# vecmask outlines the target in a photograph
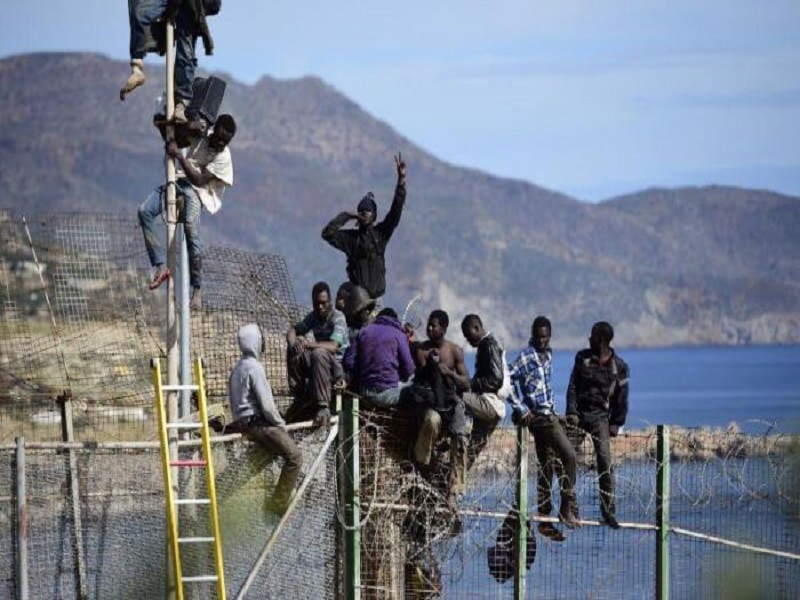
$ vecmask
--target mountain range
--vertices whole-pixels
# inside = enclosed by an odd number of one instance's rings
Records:
[[[704,344],[789,343],[800,341],[800,199],[768,191],[719,186],[643,190],[592,205],[526,181],[506,179],[445,163],[316,77],[282,81],[266,76],[249,86],[217,72],[228,83],[222,110],[235,116],[239,129],[231,146],[236,181],[218,215],[203,217],[203,242],[286,256],[299,301],[307,303],[312,283],[326,279],[334,290],[345,277],[344,257],[320,239],[321,227],[339,211],[352,210],[368,190],[375,191],[380,219],[389,209],[395,181],[394,153],[401,152],[408,165],[408,197],[403,217],[387,250],[387,303],[402,312],[411,297],[422,295],[414,310],[424,319],[429,309],[442,307],[451,315],[451,336],[462,342],[457,323],[468,312],[477,312],[510,348],[525,345],[533,316],[545,313],[553,322],[553,344],[559,347],[582,347],[594,320],[609,320],[616,328],[618,346]],[[160,67],[148,64],[148,82],[120,103],[117,92],[127,73],[127,65],[93,53],[15,55],[0,62],[0,206],[33,211],[90,211],[134,214],[139,203],[163,178],[162,142],[150,119],[163,83]]]

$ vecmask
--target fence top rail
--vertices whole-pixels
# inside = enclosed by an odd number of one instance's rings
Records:
[[[27,450],[113,450],[160,449],[160,442],[156,441],[99,442],[89,441],[82,442],[26,442],[23,447]],[[210,437],[210,443],[225,443],[243,438],[241,433],[230,434]],[[287,425],[287,430],[292,431],[311,429],[315,427],[312,421],[304,421]],[[202,443],[201,439],[187,440],[177,442],[179,447],[199,447]],[[0,444],[0,451],[17,450],[17,443]],[[338,423],[338,417],[334,416],[330,419],[331,425]]]

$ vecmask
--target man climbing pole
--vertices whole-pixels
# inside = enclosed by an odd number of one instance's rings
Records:
[[[150,52],[164,53],[165,41],[158,25],[168,20],[174,21],[176,46],[175,65],[175,105],[174,120],[178,123],[187,122],[186,111],[193,97],[193,81],[197,63],[195,48],[197,37],[202,37],[206,55],[213,54],[214,46],[205,17],[219,12],[220,0],[128,0],[130,28],[130,57],[131,73],[120,91],[120,99],[124,100],[128,94],[145,83],[144,62],[145,55]]]
[[[167,154],[178,162],[176,194],[183,203],[178,217],[184,226],[189,261],[190,281],[192,288],[191,309],[200,310],[202,306],[200,289],[202,264],[201,243],[199,232],[199,219],[203,206],[211,214],[216,213],[221,206],[225,190],[233,184],[233,169],[231,155],[228,145],[236,133],[236,123],[231,115],[224,114],[219,117],[210,133],[197,139],[184,155],[174,142],[169,142],[166,147]],[[170,277],[171,273],[165,265],[166,253],[156,229],[155,221],[164,209],[165,186],[158,186],[139,207],[138,215],[151,265],[155,270],[148,288],[154,290]]]

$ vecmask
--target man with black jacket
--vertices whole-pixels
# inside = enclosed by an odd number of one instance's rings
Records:
[[[498,393],[503,385],[503,350],[493,333],[485,331],[480,317],[476,314],[469,314],[462,320],[461,327],[464,337],[473,348],[477,348],[474,373],[470,381],[470,389],[462,395],[467,413],[473,417],[473,425],[469,440],[467,465],[469,469],[479,455],[485,448],[491,435],[499,422],[505,415],[505,399],[499,397]]]
[[[359,202],[356,213],[341,212],[328,223],[322,231],[322,238],[332,246],[345,254],[347,258],[347,274],[350,282],[365,289],[376,303],[375,310],[380,310],[386,285],[385,251],[389,241],[401,218],[406,196],[406,165],[400,153],[395,157],[397,181],[392,205],[385,219],[376,225],[377,205],[371,191]],[[358,229],[343,229],[350,220],[358,222]]]
[[[602,321],[594,324],[589,338],[590,348],[579,351],[576,356],[567,392],[567,422],[574,426],[578,425],[590,434],[596,455],[599,480],[601,513],[603,521],[614,529],[619,528],[615,512],[615,484],[610,451],[610,437],[616,437],[625,423],[628,407],[629,383],[629,367],[610,346],[615,331],[609,323]]]

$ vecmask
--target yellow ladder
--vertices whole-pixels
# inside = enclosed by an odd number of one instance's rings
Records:
[[[178,600],[183,600],[184,596],[183,592],[184,584],[198,584],[216,582],[217,596],[220,600],[226,599],[221,538],[209,430],[202,360],[196,359],[194,365],[194,385],[163,385],[160,361],[155,357],[151,362],[153,384],[155,388],[161,450],[161,460],[166,490],[167,516],[169,535],[169,543],[174,571],[176,592]],[[188,544],[206,544],[213,544],[215,568],[216,572],[212,575],[183,576],[181,561],[181,546]],[[205,505],[209,507],[209,522],[211,537],[180,537],[178,533],[178,520],[177,509],[178,505]],[[197,392],[199,415],[199,422],[168,422],[165,407],[165,392],[176,392],[185,390]],[[185,468],[204,468],[206,473],[207,498],[177,498],[173,488],[172,467]],[[167,432],[171,430],[200,430],[202,442],[202,460],[170,460]]]

